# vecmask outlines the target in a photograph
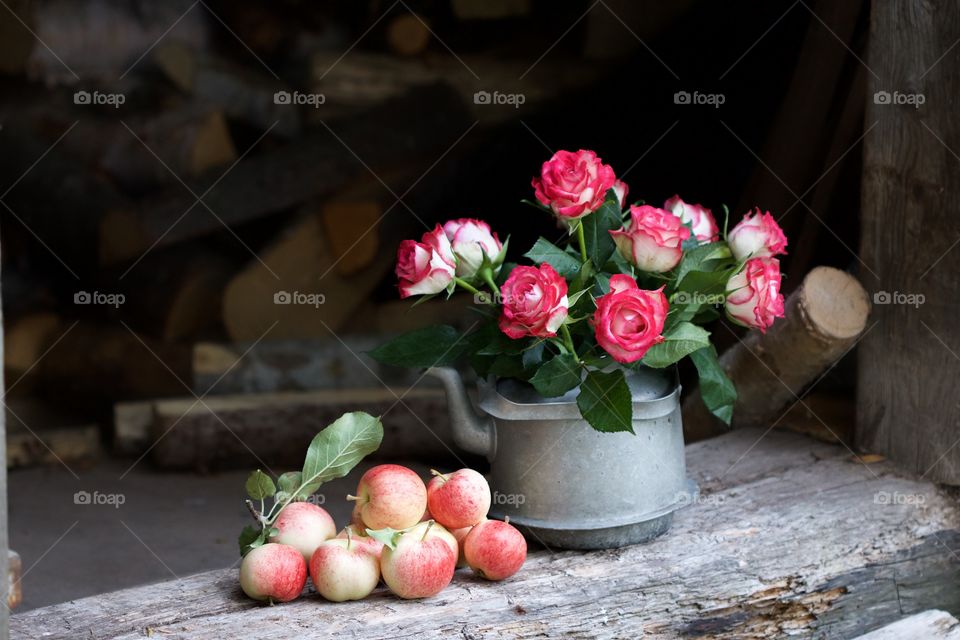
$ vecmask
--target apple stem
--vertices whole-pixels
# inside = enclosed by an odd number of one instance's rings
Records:
[[[421,541],[425,540],[426,537],[429,532],[430,528],[434,525],[435,521],[431,519],[431,520],[428,521],[428,526],[424,532],[423,537],[422,535]]]
[[[262,514],[255,508],[251,500],[247,499],[246,502],[248,509],[255,520],[262,525],[264,521]]]
[[[346,531],[347,545],[346,547],[347,551],[351,551],[352,539],[351,529],[349,527],[344,530]]]
[[[431,469],[430,471],[433,476],[440,478],[442,482],[446,482],[447,481],[447,477],[443,474],[435,469]]]
[[[509,516],[505,516],[504,521],[505,524],[509,524]]]
[[[361,499],[357,496],[351,495],[348,494],[346,498],[349,501],[358,501]]]

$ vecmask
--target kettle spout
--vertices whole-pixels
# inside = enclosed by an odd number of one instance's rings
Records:
[[[443,385],[447,396],[452,430],[455,443],[466,451],[485,456],[490,460],[494,458],[496,446],[495,428],[493,419],[489,416],[479,414],[474,408],[468,396],[460,375],[455,369],[448,367],[430,367],[425,373],[439,379]]]

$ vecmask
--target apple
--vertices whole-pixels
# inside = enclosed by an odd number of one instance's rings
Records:
[[[435,520],[449,529],[457,529],[475,525],[486,517],[491,503],[491,492],[486,479],[477,471],[470,469],[462,469],[449,474],[442,474],[434,470],[434,477],[427,485],[428,507]]]
[[[253,549],[244,556],[240,568],[240,585],[245,594],[254,600],[275,602],[288,602],[300,596],[306,582],[307,566],[299,550],[289,545],[273,543],[267,543]]]
[[[393,593],[404,599],[412,599],[429,597],[437,594],[450,583],[453,577],[457,560],[456,539],[437,522],[429,521],[417,525],[403,532],[398,532],[395,539],[395,548],[385,547],[381,557],[381,571],[384,581]]]
[[[308,563],[316,548],[323,542],[334,537],[336,533],[336,526],[330,515],[322,508],[308,502],[290,502],[280,513],[272,526],[280,531],[277,535],[270,537],[269,542],[273,542],[292,546],[298,549]]]
[[[374,555],[379,561],[384,544],[372,537],[368,536],[364,530],[356,527],[352,524],[346,526],[336,537],[336,539],[344,539],[351,538],[354,545],[361,545],[366,547],[370,553]]]
[[[468,566],[463,551],[463,542],[473,527],[464,527],[462,528],[450,530],[450,532],[454,537],[458,543],[458,559],[456,567],[458,569]]]
[[[505,579],[516,573],[524,563],[527,551],[526,541],[518,530],[507,522],[492,520],[486,520],[473,527],[464,540],[463,546],[465,559],[474,572],[486,579],[495,581]]]
[[[375,590],[380,578],[379,557],[372,552],[369,545],[359,543],[349,532],[346,537],[329,540],[319,545],[313,555],[309,564],[310,576],[317,591],[326,599],[333,602],[363,599]]]
[[[360,508],[360,515],[366,527],[376,530],[389,528],[399,530],[408,528],[418,523],[427,507],[427,494],[425,485],[418,475],[410,469],[395,464],[385,464],[373,467],[362,476],[358,486],[356,496],[348,496],[348,500],[354,500]]]

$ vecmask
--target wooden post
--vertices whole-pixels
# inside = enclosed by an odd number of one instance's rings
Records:
[[[0,603],[6,606],[0,606],[0,640],[9,640],[9,603],[10,586],[8,577],[10,560],[8,556],[9,541],[8,536],[7,478],[7,467],[5,463],[0,466],[0,578]],[[6,436],[5,419],[6,411],[0,410],[0,461],[6,461]],[[3,315],[2,308],[0,308],[0,362],[3,362]],[[5,396],[6,388],[2,369],[0,369],[0,388]]]
[[[960,121],[956,117],[956,97],[960,89],[960,66],[953,46],[960,26],[960,6],[950,0],[872,2],[868,64],[873,72],[867,94],[867,123],[878,123],[864,141],[860,257],[876,277],[864,273],[864,281],[873,292],[876,327],[859,346],[857,444],[863,450],[880,453],[932,481],[960,485],[960,411],[956,386],[960,373],[960,337],[957,330],[957,285],[960,268],[960,238],[956,223],[960,198]]]

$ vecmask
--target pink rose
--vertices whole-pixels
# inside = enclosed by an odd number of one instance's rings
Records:
[[[618,362],[631,363],[641,359],[650,347],[664,340],[662,334],[669,306],[661,288],[653,291],[639,289],[635,280],[625,275],[618,274],[610,278],[610,293],[597,298],[597,308],[592,320],[598,344]]]
[[[608,190],[613,187],[622,206],[628,190],[627,185],[617,179],[612,168],[602,163],[601,159],[593,151],[581,150],[574,152],[560,150],[551,159],[542,165],[541,177],[531,180],[537,200],[542,204],[549,207],[562,220],[569,221],[574,220],[599,208],[602,204]]]
[[[401,299],[414,295],[439,293],[449,287],[455,276],[456,260],[449,241],[439,224],[432,231],[425,233],[419,243],[413,240],[404,240],[399,246],[397,258],[396,274],[398,278]]]
[[[781,275],[779,261],[774,258],[754,258],[747,261],[742,270],[730,278],[726,286],[726,297],[725,308],[730,318],[739,324],[759,329],[762,333],[772,325],[775,319],[784,317],[784,299],[780,293]]]
[[[631,220],[630,225],[622,230],[610,232],[621,255],[628,261],[643,271],[659,273],[666,272],[673,268],[680,262],[682,255],[681,245],[690,235],[690,229],[682,224],[680,218],[665,210],[648,205],[630,207]]]
[[[719,229],[710,209],[706,208],[699,204],[687,204],[677,195],[676,195],[666,201],[663,208],[672,212],[675,216],[679,217],[684,224],[690,224],[694,235],[699,242],[715,242],[719,237]]]
[[[747,213],[741,221],[728,233],[728,243],[735,258],[740,261],[750,258],[763,258],[786,253],[787,239],[784,233],[771,214],[767,212],[761,215],[758,208],[754,214]]]
[[[493,267],[493,276],[497,276],[504,257],[502,253],[503,245],[499,240],[496,233],[492,233],[489,225],[483,221],[466,218],[447,221],[443,226],[444,233],[451,243],[452,251],[457,256],[456,275],[462,278],[470,279],[476,276],[483,263],[484,255],[488,258]]]
[[[568,315],[567,283],[549,264],[543,263],[539,268],[528,266],[516,266],[501,288],[502,312],[499,322],[500,329],[512,339],[519,339],[529,335],[539,337],[553,337]]]

